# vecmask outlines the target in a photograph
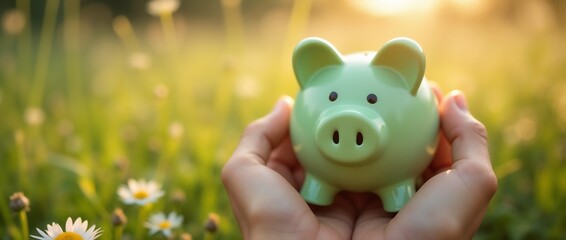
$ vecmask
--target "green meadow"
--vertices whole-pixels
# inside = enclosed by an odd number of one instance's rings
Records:
[[[356,6],[371,1],[257,1],[222,0],[205,2],[182,0],[178,9],[150,9],[147,1],[130,1],[126,4],[70,0],[14,0],[0,4],[1,27],[0,36],[0,239],[27,239],[53,222],[63,226],[67,217],[80,218],[103,229],[101,239],[115,239],[120,230],[124,239],[134,239],[140,230],[144,239],[166,239],[162,234],[149,235],[143,224],[148,214],[174,211],[184,217],[182,225],[173,230],[173,239],[181,239],[182,233],[189,233],[193,239],[241,239],[240,233],[220,178],[222,166],[237,145],[241,133],[247,124],[267,113],[282,95],[294,96],[298,90],[291,66],[291,55],[294,45],[304,37],[319,36],[331,41],[342,53],[377,50],[388,40],[401,36],[411,37],[421,44],[427,57],[426,77],[446,91],[461,89],[467,96],[471,112],[488,128],[491,159],[500,184],[475,239],[566,239],[566,17],[566,6],[556,1],[431,1],[431,6],[396,8],[384,5],[375,10],[370,5]],[[159,182],[164,195],[147,207],[124,204],[116,191],[131,178]],[[29,211],[15,212],[10,209],[10,195],[22,191],[30,201]],[[122,209],[128,220],[124,226],[114,226],[112,219],[116,208]]]

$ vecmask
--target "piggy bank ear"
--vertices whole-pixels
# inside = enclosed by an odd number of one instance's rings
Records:
[[[377,66],[386,66],[398,72],[402,77],[406,87],[413,96],[416,95],[418,89],[424,76],[425,66],[426,64],[424,54],[422,48],[414,40],[407,38],[397,38],[386,43],[377,53],[371,63]]]
[[[294,72],[300,87],[303,88],[312,76],[322,68],[333,65],[339,65],[343,64],[340,54],[330,43],[325,40],[318,38],[306,38],[299,43],[295,48],[293,55],[293,60],[292,60]]]

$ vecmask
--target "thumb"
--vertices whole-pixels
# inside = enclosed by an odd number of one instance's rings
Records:
[[[249,163],[258,163],[265,165],[266,161],[274,148],[283,142],[288,133],[288,129],[290,113],[293,103],[293,99],[286,96],[280,99],[274,108],[270,113],[248,125],[241,138],[240,143],[235,151],[231,160],[236,159]],[[249,156],[257,156],[253,158],[249,158]],[[244,156],[241,158],[238,156]]]
[[[441,127],[447,139],[451,145],[453,162],[455,163],[461,160],[480,159],[482,164],[490,165],[487,138],[487,132],[485,127],[482,123],[472,116],[468,109],[466,98],[461,91],[452,91],[444,100],[441,107]]]
[[[497,188],[497,180],[491,166],[487,141],[487,132],[483,124],[473,117],[468,110],[466,99],[461,91],[453,91],[444,98],[440,107],[441,127],[451,149],[451,156],[453,163],[450,169],[437,174],[426,182],[416,193],[411,200],[398,214],[392,221],[391,234],[412,232],[416,238],[449,239],[471,238],[479,226],[489,203]]]
[[[468,180],[472,188],[477,187],[478,192],[483,193],[486,198],[490,198],[495,192],[497,188],[497,181],[494,172],[492,168],[489,154],[486,128],[482,123],[472,116],[468,109],[467,103],[464,94],[459,91],[453,91],[444,100],[441,107],[441,126],[446,137],[451,146],[451,155],[453,163],[452,168],[460,173],[464,181]]]

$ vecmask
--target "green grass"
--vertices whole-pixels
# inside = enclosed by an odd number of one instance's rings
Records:
[[[537,31],[498,19],[489,19],[479,23],[469,20],[442,18],[422,29],[414,24],[345,14],[340,21],[319,5],[299,4],[292,8],[274,9],[267,22],[246,20],[238,6],[224,6],[225,25],[188,18],[169,21],[167,16],[131,23],[125,18],[114,18],[100,24],[87,19],[75,24],[81,8],[70,1],[52,1],[45,8],[46,13],[37,33],[26,28],[18,35],[0,34],[0,210],[0,239],[22,239],[19,216],[8,209],[8,197],[21,190],[31,200],[31,209],[28,213],[30,232],[36,234],[35,228],[43,229],[51,222],[63,223],[67,217],[80,217],[103,228],[103,239],[112,239],[111,214],[115,208],[122,207],[130,220],[123,233],[133,235],[139,208],[125,205],[117,198],[117,188],[131,178],[154,180],[162,183],[165,194],[153,207],[154,211],[176,211],[186,217],[180,231],[191,233],[195,239],[207,238],[204,226],[210,212],[220,215],[220,228],[213,238],[232,239],[241,236],[219,177],[221,168],[237,144],[242,129],[251,121],[265,114],[282,94],[294,96],[297,88],[290,66],[290,51],[299,38],[315,35],[327,38],[343,52],[378,49],[387,39],[402,35],[413,37],[422,44],[427,56],[427,76],[447,90],[462,89],[468,97],[471,110],[488,128],[492,161],[499,179],[499,189],[491,204],[476,239],[566,239],[566,96],[566,33],[557,27]],[[140,68],[132,66],[132,56],[143,63],[145,57],[149,64]],[[25,12],[25,1],[17,1],[21,9]],[[308,15],[311,6],[316,15]],[[37,120],[38,110],[43,119]]]

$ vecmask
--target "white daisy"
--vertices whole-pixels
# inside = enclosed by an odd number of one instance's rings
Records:
[[[44,122],[45,116],[44,112],[41,108],[35,107],[31,107],[25,110],[25,120],[28,124],[32,126],[36,126],[40,125]]]
[[[145,205],[149,203],[153,203],[165,193],[160,190],[161,186],[153,181],[146,182],[145,180],[141,180],[137,181],[133,179],[129,179],[127,186],[123,185],[118,188],[118,194],[124,203],[129,204]]]
[[[95,224],[88,229],[88,221],[82,221],[80,217],[76,219],[74,223],[70,217],[66,220],[65,230],[64,232],[58,223],[47,224],[47,230],[43,231],[37,228],[38,233],[42,236],[37,236],[31,235],[32,238],[43,240],[93,240],[97,238],[101,235],[101,230],[99,227],[97,230]]]
[[[160,212],[150,216],[149,221],[145,223],[145,226],[150,229],[150,235],[156,233],[160,231],[167,237],[171,237],[172,229],[180,226],[183,220],[183,216],[178,215],[176,212],[170,212],[167,218],[164,213]]]
[[[180,5],[180,1],[178,0],[152,0],[147,3],[147,10],[150,15],[157,16],[164,14],[170,14],[174,12],[178,9]]]

